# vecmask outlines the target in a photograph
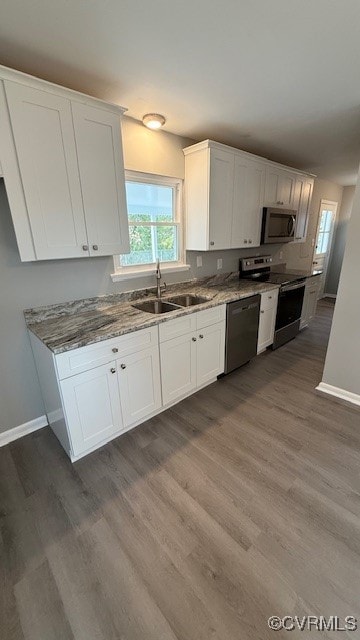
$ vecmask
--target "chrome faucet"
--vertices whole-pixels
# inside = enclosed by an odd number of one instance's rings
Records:
[[[156,276],[157,294],[157,298],[160,299],[161,297],[162,290],[161,285],[161,277],[160,262],[159,257],[156,262]],[[166,288],[166,284],[164,281],[163,286],[164,291]]]

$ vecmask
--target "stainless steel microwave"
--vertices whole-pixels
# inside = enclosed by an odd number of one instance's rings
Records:
[[[289,242],[294,239],[296,226],[297,214],[296,210],[283,209],[266,207],[263,210],[261,240],[261,244],[282,243]]]

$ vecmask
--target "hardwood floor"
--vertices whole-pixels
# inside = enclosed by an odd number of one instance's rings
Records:
[[[287,631],[272,632],[267,625],[269,615],[354,615],[360,619],[360,411],[314,393],[321,376],[333,305],[323,301],[311,327],[276,352],[268,351],[240,369],[75,464],[71,463],[48,428],[6,446],[0,452],[1,640],[253,640],[288,637]],[[356,633],[322,631],[321,638],[358,637]],[[291,638],[313,637],[313,633],[292,631]]]

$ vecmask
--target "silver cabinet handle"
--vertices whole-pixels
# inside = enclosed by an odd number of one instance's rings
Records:
[[[264,310],[261,310],[261,314],[264,314]]]
[[[89,246],[85,244],[83,245],[82,246],[83,251],[87,251],[89,250]]]
[[[272,299],[272,296],[268,296],[269,299]]]
[[[192,337],[192,341],[195,342],[196,342],[197,338],[196,340],[196,337]]]
[[[124,369],[122,370],[126,369],[126,364],[123,363],[119,366],[121,366],[121,369]]]
[[[99,245],[95,244],[93,245],[92,246],[93,250],[96,251],[98,250],[98,246]]]
[[[249,244],[252,244],[252,240],[250,239],[248,240]]]
[[[214,241],[210,241],[210,246],[214,246],[215,242],[214,244]]]
[[[244,239],[244,244],[247,244],[248,240],[246,239]]]
[[[199,336],[200,339],[203,339],[204,337],[203,333],[202,335],[201,333]]]
[[[118,348],[114,347],[113,349],[112,347],[112,352],[114,353],[118,353]]]
[[[116,372],[116,368],[112,367],[110,370],[112,374],[115,374]]]

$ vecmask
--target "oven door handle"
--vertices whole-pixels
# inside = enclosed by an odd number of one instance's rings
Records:
[[[305,288],[305,283],[303,282],[298,282],[300,283],[286,285],[281,288],[280,295],[283,293],[287,293],[285,292],[296,290],[301,288]]]

